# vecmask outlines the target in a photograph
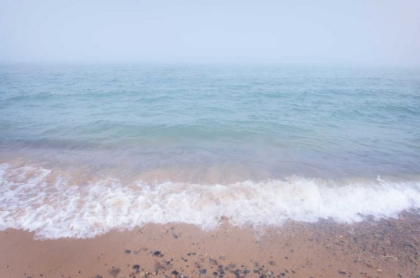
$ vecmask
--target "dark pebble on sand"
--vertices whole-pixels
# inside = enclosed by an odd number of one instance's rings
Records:
[[[130,254],[131,252],[131,250],[127,250],[129,249],[125,250],[126,255],[127,254]]]
[[[171,274],[176,275],[178,275],[178,272],[175,270],[171,272]]]
[[[161,256],[161,252],[160,251],[156,251],[152,253],[154,254],[152,255],[157,256]]]
[[[201,275],[205,275],[207,271],[205,270],[207,269],[201,269],[200,272]]]
[[[137,264],[135,264],[132,268],[137,270],[138,269],[141,267]]]
[[[216,276],[218,275],[218,272],[213,272],[213,275]]]

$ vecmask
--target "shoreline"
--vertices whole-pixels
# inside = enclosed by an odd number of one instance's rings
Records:
[[[18,230],[9,229],[0,232],[0,277],[103,277],[147,277],[171,277],[340,277],[417,277],[420,273],[419,263],[420,237],[420,215],[413,213],[403,212],[398,219],[387,219],[350,224],[340,224],[325,220],[312,224],[290,221],[281,227],[267,227],[260,229],[231,227],[225,220],[217,230],[204,231],[194,225],[180,224],[148,224],[130,231],[112,231],[104,235],[91,239],[34,240],[34,233]]]

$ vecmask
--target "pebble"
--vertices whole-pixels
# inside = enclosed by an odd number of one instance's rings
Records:
[[[222,276],[225,272],[223,266],[224,265],[219,265],[217,270]]]
[[[207,269],[201,269],[200,272],[201,275],[205,275],[207,271],[205,270]]]
[[[154,253],[153,251],[153,256],[159,257],[163,257],[163,254],[159,251],[155,251]]]
[[[127,250],[129,249],[125,250],[126,255],[127,254],[130,254],[131,252],[131,250]]]
[[[112,277],[118,277],[116,276],[120,273],[120,269],[118,268],[114,268],[109,271],[110,275],[114,276]]]
[[[141,267],[137,264],[135,264],[132,268],[137,270],[138,269]]]

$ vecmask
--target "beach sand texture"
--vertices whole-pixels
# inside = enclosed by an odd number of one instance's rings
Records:
[[[235,228],[224,222],[217,230],[204,231],[195,226],[182,224],[149,225],[130,231],[114,231],[92,239],[33,240],[33,233],[9,229],[0,233],[0,277],[96,277],[172,277],[315,277],[416,277],[420,275],[418,251],[420,247],[420,224],[416,215],[405,213],[398,219],[342,225],[327,221],[321,221],[315,224],[307,224],[290,222],[279,228],[266,228],[262,230]]]

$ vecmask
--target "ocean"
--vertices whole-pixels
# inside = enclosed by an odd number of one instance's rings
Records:
[[[0,230],[11,228],[33,231],[38,239],[73,238],[91,238],[116,229],[133,229],[149,223],[165,224],[178,222],[197,225],[206,230],[217,228],[222,218],[234,226],[262,228],[268,226],[280,226],[289,221],[316,222],[323,219],[346,223],[397,217],[403,211],[419,212],[420,207],[420,69],[294,66],[140,65],[0,65]]]

